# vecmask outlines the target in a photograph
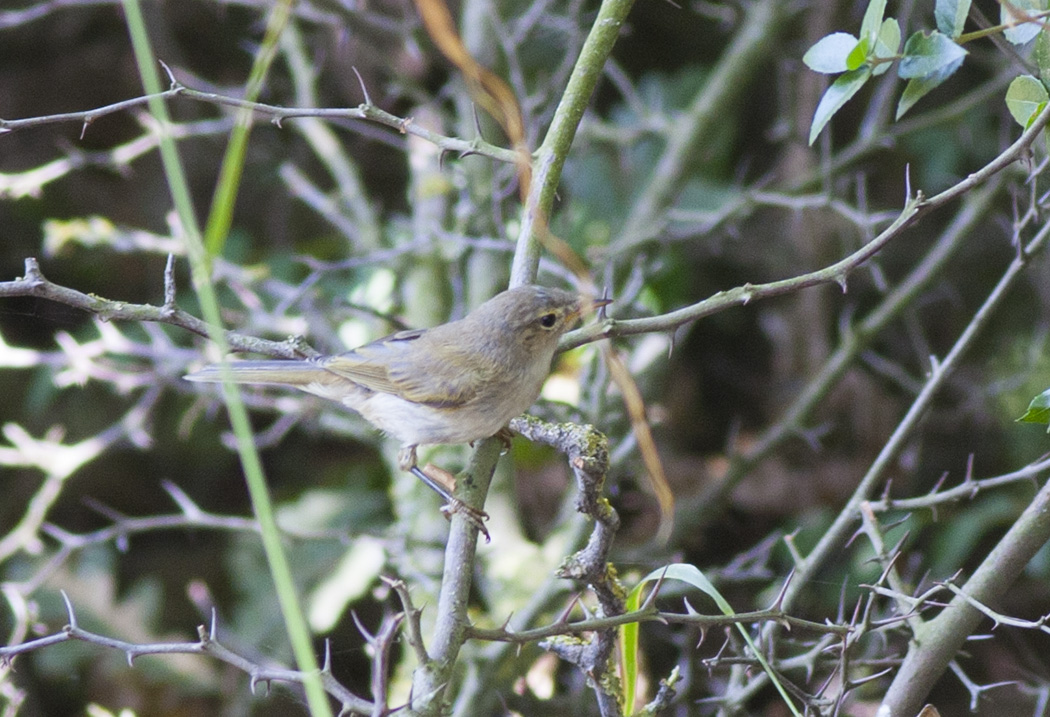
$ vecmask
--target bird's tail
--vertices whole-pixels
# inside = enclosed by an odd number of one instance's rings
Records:
[[[231,362],[228,366],[228,373],[230,380],[236,383],[255,384],[282,385],[304,387],[311,384],[325,384],[334,376],[317,364],[308,361],[296,360],[251,360]],[[184,376],[187,381],[220,383],[224,377],[223,365],[218,364],[210,364],[195,372]]]

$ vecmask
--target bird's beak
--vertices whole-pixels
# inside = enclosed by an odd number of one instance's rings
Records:
[[[582,294],[579,296],[578,309],[574,312],[576,316],[580,316],[592,313],[612,303],[613,300],[609,298],[595,298]]]

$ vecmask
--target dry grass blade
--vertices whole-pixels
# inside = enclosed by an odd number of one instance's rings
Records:
[[[466,79],[473,100],[498,122],[518,155],[517,164],[523,201],[531,183],[531,157],[525,142],[524,125],[519,104],[512,90],[501,78],[477,62],[464,45],[458,34],[450,12],[444,0],[414,0],[428,34],[445,57],[461,71]]]
[[[600,344],[603,355],[613,380],[621,391],[630,418],[632,429],[648,474],[651,486],[660,506],[661,514],[661,522],[657,536],[658,542],[665,543],[669,537],[673,527],[674,513],[674,498],[671,490],[648,423],[644,401],[636,383],[608,340],[602,340]]]

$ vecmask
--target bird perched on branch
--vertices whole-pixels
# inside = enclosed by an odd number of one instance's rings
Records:
[[[209,365],[184,377],[190,381],[247,383],[291,386],[341,403],[362,415],[368,421],[403,444],[397,458],[401,470],[410,471],[445,498],[449,512],[465,510],[468,518],[484,532],[483,513],[468,507],[452,495],[453,476],[436,466],[417,467],[417,445],[470,443],[502,433],[509,421],[524,412],[535,402],[549,373],[559,338],[587,311],[611,303],[606,299],[597,300],[559,289],[528,285],[506,290],[483,303],[464,318],[427,329],[398,332],[345,353],[306,360],[254,360]]]

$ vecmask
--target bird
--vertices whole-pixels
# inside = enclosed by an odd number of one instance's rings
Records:
[[[222,382],[225,378],[236,383],[290,386],[343,404],[401,443],[397,466],[415,475],[444,498],[446,512],[466,511],[469,520],[482,528],[484,514],[456,500],[448,486],[452,474],[429,464],[425,473],[417,464],[417,446],[431,444],[464,444],[499,435],[507,441],[506,426],[511,419],[525,412],[537,399],[550,370],[560,336],[573,327],[584,312],[612,303],[607,299],[593,299],[578,293],[536,285],[523,285],[498,293],[462,318],[430,328],[398,332],[344,353],[299,360],[248,360],[208,365],[184,377],[195,382]]]

